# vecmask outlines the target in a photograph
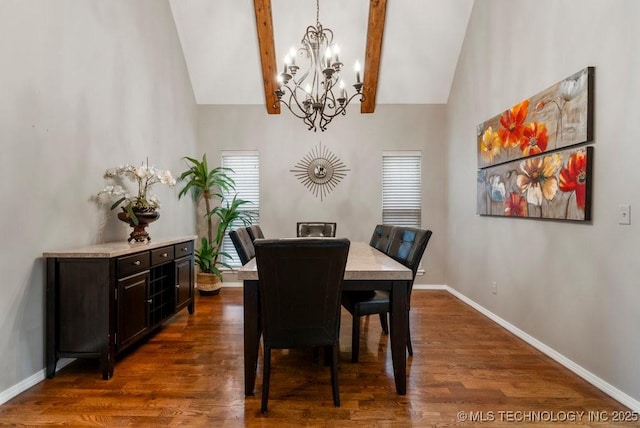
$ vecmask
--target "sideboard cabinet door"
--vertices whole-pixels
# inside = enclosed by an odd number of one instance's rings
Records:
[[[193,314],[194,309],[193,308],[193,257],[189,256],[176,260],[175,265],[175,273],[176,285],[175,296],[176,306],[175,310],[176,312],[184,307],[184,306],[189,305],[189,313]]]
[[[118,329],[117,342],[118,352],[141,337],[144,336],[149,328],[149,307],[151,302],[149,302],[149,270],[141,273],[118,281]]]

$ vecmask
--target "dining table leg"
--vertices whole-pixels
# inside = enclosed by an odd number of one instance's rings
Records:
[[[406,351],[407,347],[408,317],[408,300],[409,284],[405,281],[394,281],[391,291],[390,333],[393,368],[396,390],[399,395],[406,395],[406,370],[407,356]]]
[[[245,280],[243,286],[244,310],[244,357],[245,391],[245,396],[253,396],[255,385],[258,359],[260,334],[258,286],[258,281],[252,280]]]

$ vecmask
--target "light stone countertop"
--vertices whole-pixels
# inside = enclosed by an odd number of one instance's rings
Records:
[[[43,257],[48,258],[54,257],[63,258],[108,258],[121,256],[134,253],[140,251],[148,250],[162,247],[196,239],[197,235],[187,235],[183,236],[155,239],[144,243],[128,243],[126,240],[93,245],[85,247],[66,250],[50,251],[43,253]]]
[[[345,273],[344,280],[412,280],[412,271],[408,268],[364,242],[351,242]],[[237,270],[239,279],[244,280],[258,280],[258,274],[255,258],[254,258],[241,268]]]

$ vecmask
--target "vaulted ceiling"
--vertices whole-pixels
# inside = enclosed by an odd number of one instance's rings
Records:
[[[387,0],[376,97],[376,104],[446,104],[474,0]],[[170,0],[172,10],[197,104],[265,104],[261,61],[253,0]],[[380,0],[320,0],[319,20],[323,26],[333,29],[335,41],[340,45],[344,79],[354,80],[355,76],[349,76],[356,59],[365,64],[370,3],[373,9]],[[291,47],[298,45],[306,28],[316,23],[316,0],[270,0],[276,63],[281,68],[284,57]]]

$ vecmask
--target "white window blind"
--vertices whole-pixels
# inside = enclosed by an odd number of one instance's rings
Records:
[[[251,202],[240,206],[239,210],[251,213],[252,219],[251,224],[259,224],[259,156],[258,152],[239,152],[223,151],[221,166],[233,169],[227,174],[235,181],[235,193],[238,197],[236,198]],[[246,226],[240,221],[234,221],[228,228],[223,241],[223,251],[232,256],[225,260],[230,266],[237,267],[242,266],[234,246],[228,234],[232,230]],[[224,193],[224,197],[230,201],[234,198],[234,194],[230,194]]]
[[[413,151],[408,152],[383,152],[382,182],[383,223],[399,226],[421,227],[421,209],[422,205],[421,196],[422,192],[421,177],[421,153]]]

